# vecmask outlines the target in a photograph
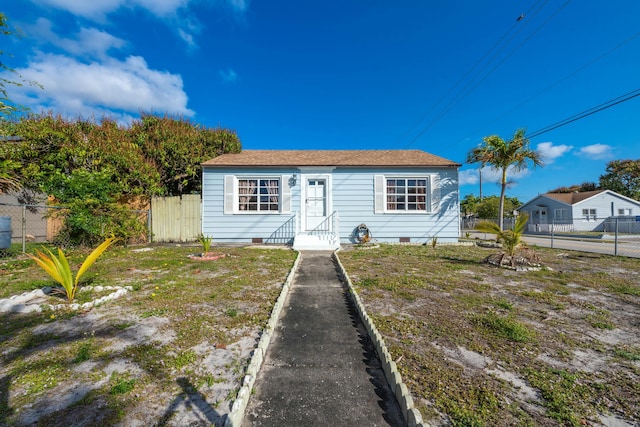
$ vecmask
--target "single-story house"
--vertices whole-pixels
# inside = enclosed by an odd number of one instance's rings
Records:
[[[221,243],[263,243],[292,244],[295,249],[338,249],[341,243],[358,243],[371,238],[379,242],[427,243],[436,238],[438,242],[457,241],[460,231],[458,189],[458,163],[418,150],[245,150],[239,153],[224,154],[203,163],[202,218],[202,233]]]
[[[519,212],[529,214],[528,227],[528,232],[575,231],[602,231],[604,221],[612,217],[622,217],[635,220],[635,216],[640,216],[640,202],[622,195],[610,190],[595,190],[595,191],[564,193],[548,193],[537,196],[519,208]]]

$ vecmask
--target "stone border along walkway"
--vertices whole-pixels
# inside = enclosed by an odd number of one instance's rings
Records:
[[[407,387],[403,382],[396,365],[387,349],[382,337],[366,312],[362,303],[336,252],[332,256],[339,267],[339,272],[343,279],[347,283],[349,292],[358,313],[374,345],[377,354],[380,359],[386,379],[394,393],[402,412],[403,416],[409,427],[429,427],[429,425],[423,422],[421,414],[414,406],[414,401]],[[270,317],[247,368],[243,383],[225,421],[225,427],[241,427],[246,408],[258,374],[261,367],[286,298],[298,268],[301,258],[300,251],[286,280],[275,304]]]

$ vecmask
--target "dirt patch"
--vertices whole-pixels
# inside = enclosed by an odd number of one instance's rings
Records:
[[[41,311],[0,313],[0,425],[87,426],[94,425],[153,426],[222,426],[241,385],[246,367],[294,260],[295,252],[230,248],[229,255],[208,263],[189,259],[189,248],[155,247],[144,250],[116,248],[102,256],[90,271],[93,276],[85,291],[78,293],[82,298],[91,299],[85,293],[113,286],[129,285],[130,291],[115,300],[108,300],[89,309],[72,309],[70,305],[58,310],[43,306]],[[0,278],[0,286],[22,289],[41,284],[47,278],[35,267],[17,259],[0,266],[13,274]],[[38,294],[35,304],[60,304],[60,298]]]
[[[520,271],[492,266],[482,262],[497,251],[493,248],[439,247],[435,248],[381,245],[380,249],[363,251],[356,248],[340,251],[340,257],[370,315],[383,336],[426,421],[435,426],[453,425],[553,425],[634,426],[640,422],[640,338],[637,320],[640,316],[640,286],[637,279],[640,268],[640,260],[537,248],[536,253],[541,269]]]

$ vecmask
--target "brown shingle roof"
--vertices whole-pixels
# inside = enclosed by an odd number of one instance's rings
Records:
[[[572,205],[587,199],[598,194],[606,190],[596,190],[594,191],[579,192],[567,193],[548,193],[544,194],[544,196]]]
[[[244,150],[239,153],[224,154],[207,161],[201,165],[206,166],[220,167],[229,166],[254,166],[258,167],[291,166],[390,166],[401,167],[424,166],[441,166],[458,167],[460,164],[431,154],[420,150]]]

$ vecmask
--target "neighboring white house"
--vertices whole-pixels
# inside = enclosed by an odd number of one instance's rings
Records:
[[[458,190],[458,163],[418,150],[245,150],[239,153],[224,154],[203,163],[202,220],[202,232],[217,242],[292,244],[295,249],[336,249],[343,243],[355,243],[367,235],[380,242],[399,242],[426,243],[437,237],[439,242],[457,241],[460,233]]]
[[[548,193],[538,196],[521,206],[518,211],[529,215],[528,226],[528,232],[573,231],[602,231],[604,221],[612,217],[624,217],[628,221],[635,221],[637,216],[640,220],[640,202],[622,195],[610,190],[597,190],[596,191],[565,193]]]

